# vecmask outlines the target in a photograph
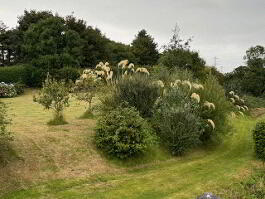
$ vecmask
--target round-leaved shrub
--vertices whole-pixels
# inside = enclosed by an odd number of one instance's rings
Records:
[[[148,126],[145,120],[141,117],[136,109],[132,107],[127,107],[125,108],[119,107],[106,114],[100,118],[97,124],[96,131],[95,140],[97,147],[101,149],[108,154],[117,157],[121,159],[125,159],[136,155],[142,153],[153,143],[153,139]]]

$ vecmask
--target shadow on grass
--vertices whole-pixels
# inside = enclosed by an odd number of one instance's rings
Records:
[[[53,119],[48,122],[47,121],[47,125],[53,126],[58,125],[64,125],[69,123],[65,120],[65,119],[63,115],[58,115],[60,116],[56,115],[55,115]]]
[[[84,112],[82,116],[79,117],[79,119],[95,119],[96,117],[93,113],[92,111],[88,110]]]
[[[1,143],[0,141],[0,167],[5,167],[9,162],[17,160],[23,160],[22,158],[18,156],[17,152],[13,149],[10,143]]]

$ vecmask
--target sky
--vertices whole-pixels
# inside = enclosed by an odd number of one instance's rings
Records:
[[[17,17],[23,14],[24,10],[50,10],[63,16],[72,14],[78,18],[84,19],[88,25],[99,28],[107,37],[113,40],[129,44],[131,43],[137,33],[142,29],[146,29],[147,33],[151,35],[160,46],[168,43],[172,35],[172,30],[177,23],[180,30],[180,38],[187,39],[193,36],[193,41],[191,45],[192,50],[198,51],[201,57],[206,60],[207,65],[214,65],[216,56],[216,67],[222,72],[230,72],[236,67],[245,64],[243,57],[247,49],[252,46],[259,45],[265,45],[265,0],[95,0],[24,0],[11,0],[13,1],[0,0],[0,18],[5,24],[11,28],[17,26]]]

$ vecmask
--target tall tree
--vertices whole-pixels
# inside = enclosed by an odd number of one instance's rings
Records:
[[[159,64],[160,64],[167,67],[171,69],[176,67],[189,69],[193,72],[195,77],[201,79],[205,78],[206,73],[205,68],[205,60],[204,60],[200,57],[198,52],[190,50],[190,42],[193,40],[190,38],[186,40],[182,39],[181,39],[179,34],[180,30],[177,24],[173,30],[173,34],[170,40],[169,44],[168,44],[164,46],[164,50],[159,60]]]
[[[147,34],[146,30],[143,29],[138,33],[136,37],[133,41],[131,45],[132,45],[132,51],[136,59],[136,64],[145,65],[151,65],[156,64],[159,57],[159,53],[157,49],[157,43],[155,43],[153,38],[149,35]]]
[[[5,59],[5,55],[4,42],[6,39],[6,31],[7,27],[1,20],[0,23],[0,66],[3,65],[4,65]]]
[[[250,47],[246,52],[246,55],[244,57],[245,60],[247,60],[247,65],[250,67],[254,67],[261,68],[265,67],[265,48],[263,46],[259,45],[258,45],[254,47]]]
[[[56,16],[40,21],[36,24],[31,25],[29,29],[25,32],[24,39],[23,51],[26,57],[26,60],[30,62],[34,65],[38,67],[49,69],[54,68],[61,68],[65,66],[79,66],[81,58],[81,41],[78,33],[72,30],[67,29],[64,22],[63,18]]]

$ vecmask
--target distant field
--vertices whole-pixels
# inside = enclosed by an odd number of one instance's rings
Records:
[[[233,188],[237,182],[249,175],[253,166],[259,164],[254,158],[252,138],[250,131],[258,120],[265,120],[264,116],[257,119],[241,118],[231,121],[233,128],[232,133],[225,139],[224,143],[213,149],[201,149],[190,153],[183,157],[173,158],[160,149],[156,149],[156,155],[152,152],[143,159],[138,159],[125,163],[105,158],[98,152],[93,144],[93,137],[96,120],[88,119],[84,120],[78,119],[85,110],[83,105],[72,99],[71,106],[65,110],[66,119],[70,124],[55,127],[47,126],[47,122],[52,116],[51,112],[43,111],[42,107],[31,100],[35,90],[27,90],[23,96],[10,99],[3,99],[8,105],[13,122],[12,129],[14,133],[15,140],[12,144],[14,151],[14,156],[5,167],[0,167],[0,195],[2,199],[21,198],[45,198],[49,199],[56,198],[100,198],[113,199],[124,198],[145,199],[170,198],[191,199],[200,194],[207,191],[214,192],[226,199],[229,194],[225,187]]]

